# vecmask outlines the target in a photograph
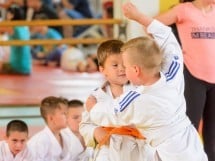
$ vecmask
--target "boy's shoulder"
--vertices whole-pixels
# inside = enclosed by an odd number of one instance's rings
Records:
[[[63,145],[65,146],[72,157],[72,158],[76,158],[84,151],[84,147],[82,146],[81,142],[77,136],[68,128],[64,128],[66,129],[61,130],[61,135],[63,139],[65,144]]]
[[[106,93],[106,94],[110,95],[110,87],[111,89],[110,84],[107,80],[106,82],[104,82],[101,86],[94,89],[94,92],[102,93]],[[133,85],[129,82],[124,85],[123,86],[123,92],[128,92],[126,91],[132,90],[136,88],[137,87]]]
[[[79,139],[69,128],[64,128],[66,129],[61,130],[61,135],[64,140],[69,140],[68,144],[70,145],[74,145],[72,146],[71,147],[75,146],[74,147],[78,145],[78,144],[82,144],[81,143]]]
[[[6,141],[5,140],[1,140],[0,143],[0,149],[6,145],[7,145]]]
[[[138,89],[137,88],[137,86],[135,86],[129,82],[123,86],[123,93],[134,90]]]
[[[61,132],[60,132],[63,138],[70,138],[74,137],[74,135],[72,131],[68,128],[64,128],[66,129],[62,129]]]
[[[7,144],[6,140],[1,140],[0,143],[0,161],[2,158],[3,156],[3,158],[9,156],[7,155],[12,155],[9,148],[8,143]]]
[[[39,141],[37,142],[47,142],[49,139],[52,132],[51,131],[48,127],[46,127],[40,131],[36,133],[30,138],[29,143],[35,142]]]
[[[109,96],[107,89],[109,88],[109,84],[110,83],[106,82],[101,85],[101,86],[94,89],[91,94],[92,95],[97,98],[98,97],[104,97],[104,98]]]

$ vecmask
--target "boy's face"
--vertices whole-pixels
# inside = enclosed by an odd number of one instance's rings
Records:
[[[57,108],[54,113],[55,114],[50,115],[50,121],[52,121],[52,122],[55,127],[55,129],[59,129],[59,130],[67,127],[67,121],[66,117],[67,111],[67,106],[63,104],[60,104],[60,108]]]
[[[68,109],[67,118],[68,125],[70,129],[74,132],[80,133],[79,132],[79,124],[81,121],[82,115],[83,109],[84,111],[83,106],[79,106],[81,107],[70,108]]]
[[[122,56],[124,65],[125,67],[125,71],[127,79],[133,84],[136,85],[138,85],[137,78],[138,78],[137,75],[137,71],[134,66],[130,63],[130,55],[129,55],[131,51],[128,49],[124,52],[123,52]]]
[[[6,140],[8,144],[10,150],[14,156],[16,155],[25,148],[28,137],[28,133],[26,132],[13,131],[11,132],[10,132],[9,136],[7,136]]]
[[[125,74],[125,69],[123,65],[122,56],[121,54],[115,54],[108,56],[104,64],[104,67],[100,67],[100,72],[102,72],[106,78],[110,83],[110,84],[123,85],[127,83],[128,81]]]

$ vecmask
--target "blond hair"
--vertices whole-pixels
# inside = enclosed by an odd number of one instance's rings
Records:
[[[59,105],[63,104],[64,105],[68,105],[68,100],[64,98],[60,97],[58,97],[50,96],[45,98],[41,101],[40,110],[41,115],[46,122],[47,122],[47,115],[50,114],[55,114],[53,113],[57,110],[55,109],[59,109],[62,107]]]
[[[108,40],[104,42],[99,45],[97,52],[98,65],[100,66],[104,66],[104,64],[108,56],[109,57],[111,55],[117,54],[121,54],[121,47],[122,47],[124,43],[120,40]]]
[[[130,62],[148,70],[158,68],[159,71],[162,63],[163,53],[160,48],[155,41],[155,40],[149,37],[138,37],[133,39],[132,39],[125,43],[122,48],[122,52],[126,52],[124,51],[130,50]]]

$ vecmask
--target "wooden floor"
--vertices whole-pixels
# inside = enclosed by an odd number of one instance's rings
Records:
[[[84,101],[90,92],[95,88],[101,84],[102,80],[102,76],[98,73],[94,73],[90,74],[86,73],[74,73],[62,71],[61,69],[41,66],[33,66],[33,72],[30,76],[10,75],[0,75],[0,106],[4,106],[7,105],[11,106],[15,105],[38,105],[43,98],[49,96],[61,96],[65,97],[69,99],[74,99],[72,98],[80,99]]]

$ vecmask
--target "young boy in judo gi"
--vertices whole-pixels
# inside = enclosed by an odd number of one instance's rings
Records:
[[[122,94],[122,93],[127,91],[134,87],[129,84],[127,79],[125,75],[125,70],[123,65],[121,51],[121,47],[123,46],[123,42],[119,40],[108,40],[100,44],[97,51],[97,57],[99,65],[99,69],[106,79],[106,81],[101,88],[97,89],[91,94],[98,99],[96,100],[101,103],[105,101],[105,103],[112,102],[112,100],[116,98]],[[96,142],[103,142],[103,137],[109,134],[114,129],[107,129],[103,127],[110,127],[109,123],[105,121],[101,122],[93,119],[93,115],[91,118],[91,108],[88,108],[88,103],[91,97],[89,97],[86,103],[86,111],[84,112],[80,128],[81,134],[83,135],[86,142],[87,146],[95,146]],[[109,160],[109,153],[108,149],[109,149],[108,145],[103,145],[97,149],[96,147],[94,158],[97,161],[104,161]],[[111,108],[102,108],[102,104],[96,113],[98,116],[102,113],[108,112],[112,113]],[[105,117],[102,118],[105,119]]]
[[[76,99],[68,101],[68,106],[67,119],[68,127],[62,131],[66,137],[67,135],[70,145],[70,147],[74,147],[70,149],[71,158],[70,161],[89,161],[89,160],[92,156],[93,152],[93,149],[91,148],[87,148],[84,141],[83,136],[80,134],[79,129],[79,123],[81,122],[82,114],[84,110],[84,106],[82,101]]]
[[[67,138],[62,132],[62,128],[63,129],[67,127],[67,121],[66,117],[68,105],[68,101],[66,99],[59,97],[50,96],[45,98],[41,101],[40,109],[41,115],[45,121],[47,125],[44,129],[33,136],[29,141],[29,147],[34,151],[35,157],[34,161],[70,161],[70,148],[74,148],[75,150],[75,147],[70,147],[69,141]]]
[[[34,161],[33,159],[33,155],[32,153],[26,144],[28,139],[28,129],[27,125],[24,121],[18,120],[12,120],[7,124],[6,131],[6,135],[5,140],[1,141],[0,142],[0,161]]]
[[[126,3],[123,8],[125,16],[140,23],[141,24],[146,27],[147,31],[153,38],[147,37],[140,37],[132,39],[123,45],[122,50],[122,54],[123,62],[125,67],[126,75],[130,82],[137,86],[137,88],[126,93],[114,100],[111,106],[115,114],[109,112],[107,113],[102,113],[98,116],[96,112],[93,115],[93,110],[100,107],[99,102],[92,108],[91,113],[93,119],[102,122],[108,120],[109,124],[113,126],[119,126],[132,125],[140,131],[142,135],[146,137],[144,146],[148,147],[147,151],[143,151],[143,160],[150,158],[151,161],[189,161],[193,160],[198,161],[208,161],[197,132],[186,115],[186,105],[184,97],[183,60],[182,52],[170,28],[155,20],[144,15],[131,3]]]

